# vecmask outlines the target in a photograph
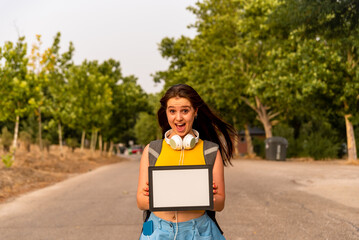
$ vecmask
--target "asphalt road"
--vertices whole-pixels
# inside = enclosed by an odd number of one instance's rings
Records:
[[[258,239],[286,239],[295,240],[312,239],[319,240],[323,239],[344,240],[359,239],[359,167],[325,163],[310,163],[236,160],[233,167],[225,168],[226,180],[226,209],[216,215],[227,240]],[[142,220],[142,212],[137,209],[135,199],[138,175],[139,157],[135,156],[132,160],[103,167],[89,173],[73,177],[63,182],[22,196],[10,202],[0,205],[0,240],[76,240],[85,240],[138,239]]]

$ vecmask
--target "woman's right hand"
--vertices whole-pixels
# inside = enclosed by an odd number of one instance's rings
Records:
[[[148,198],[149,196],[149,184],[147,180],[146,183],[146,187],[143,188],[143,195],[147,196]]]
[[[137,205],[139,209],[144,210],[148,210],[149,208],[149,193],[148,172],[149,161],[148,156],[148,148],[149,146],[147,145],[144,150],[141,159],[140,163],[139,176],[137,192]]]

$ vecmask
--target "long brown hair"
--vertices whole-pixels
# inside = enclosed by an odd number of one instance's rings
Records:
[[[166,131],[170,129],[166,113],[167,103],[169,99],[176,97],[185,98],[190,101],[194,109],[198,109],[197,114],[197,118],[195,118],[192,128],[198,130],[201,140],[208,140],[218,144],[224,165],[231,164],[230,160],[233,156],[234,149],[232,139],[237,135],[236,130],[213,112],[194,89],[188,85],[184,84],[177,84],[170,87],[160,101],[161,106],[157,113],[158,121],[164,135]]]

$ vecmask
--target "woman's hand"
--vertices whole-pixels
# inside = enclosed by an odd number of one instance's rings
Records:
[[[144,150],[141,159],[140,163],[139,176],[137,192],[137,205],[140,210],[148,210],[149,208],[149,193],[148,172],[148,168],[149,164],[148,155],[148,145],[147,145]]]
[[[216,159],[213,168],[213,194],[214,206],[213,211],[222,211],[224,207],[225,199],[225,192],[224,171],[224,167],[220,152],[218,149]]]
[[[149,188],[149,184],[147,180],[146,183],[146,187],[143,188],[143,194],[144,196],[149,197]],[[149,201],[149,198],[148,197],[148,201]]]
[[[218,190],[218,184],[217,186],[213,180],[213,201],[217,200],[215,198],[215,196],[218,192],[217,188]]]

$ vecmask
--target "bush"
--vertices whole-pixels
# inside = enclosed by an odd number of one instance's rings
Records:
[[[79,145],[78,141],[76,140],[78,139],[72,138],[67,138],[66,141],[66,145],[72,148],[72,152],[74,152],[74,151]]]
[[[5,165],[6,168],[10,168],[12,165],[14,161],[12,159],[12,153],[9,153],[5,154],[3,157],[2,155],[2,160]]]
[[[257,156],[259,156],[263,158],[265,158],[265,145],[264,140],[256,138],[257,137],[253,137],[252,140],[253,147],[253,151],[255,152]]]
[[[32,140],[31,135],[31,134],[25,131],[21,131],[19,135],[21,136],[19,137],[23,144],[24,144],[27,151],[30,152],[30,148]]]
[[[13,135],[8,131],[7,127],[5,127],[2,129],[1,142],[2,146],[3,144],[3,148],[5,152],[9,152],[11,145],[13,141]]]
[[[44,139],[42,139],[43,148],[47,150],[48,154],[50,151],[51,141],[46,138]]]
[[[337,133],[332,129],[330,123],[325,122],[316,123],[310,122],[303,125],[303,127],[300,132],[300,136],[298,142],[301,148],[301,156],[308,157],[313,157],[315,160],[333,158],[338,158],[338,152],[340,148],[340,141],[338,140]]]

